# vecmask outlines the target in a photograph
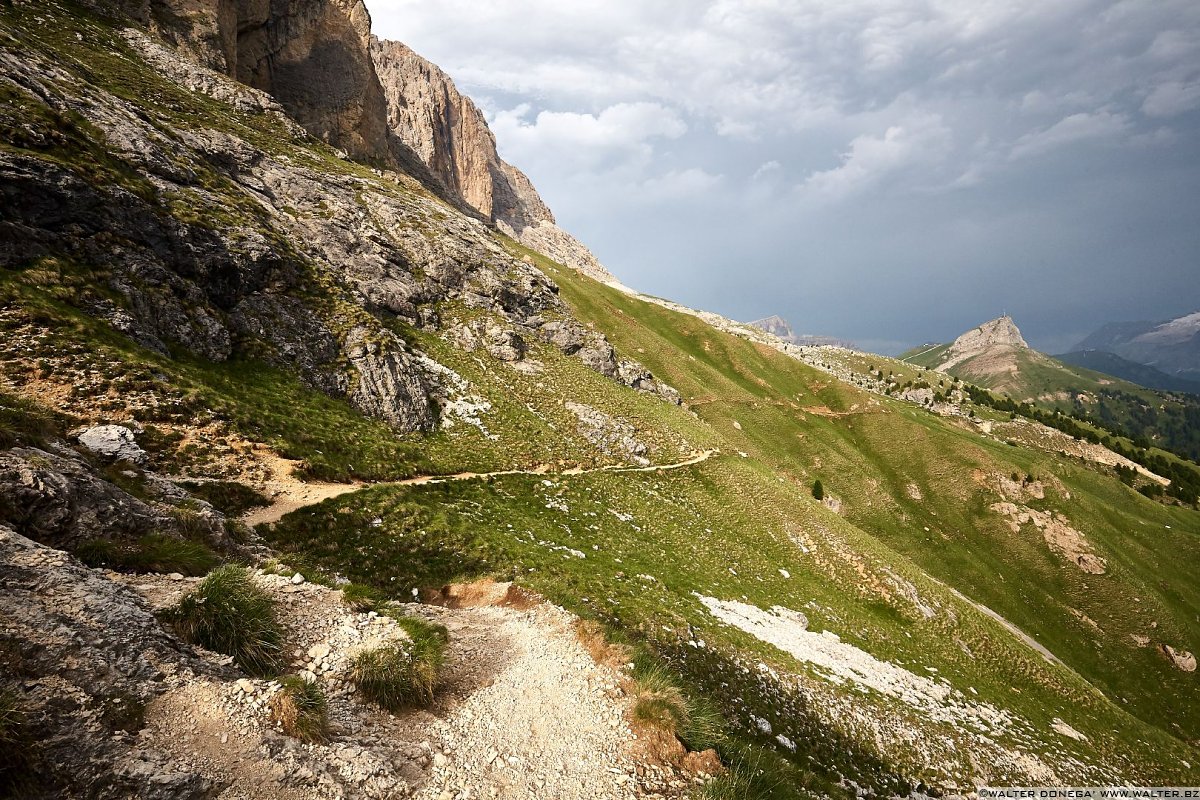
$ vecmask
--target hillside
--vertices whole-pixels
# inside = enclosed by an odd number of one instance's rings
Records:
[[[445,127],[472,109],[441,73],[403,47],[372,40],[365,6],[349,0],[283,0],[222,15],[183,1],[127,4],[18,3],[0,9],[0,87],[0,546],[0,791],[23,797],[539,798],[932,796],[1005,783],[1191,785],[1200,782],[1200,594],[1191,569],[1200,555],[1200,511],[1136,491],[1162,480],[1109,450],[971,403],[965,388],[931,371],[838,347],[802,347],[748,326],[633,293],[504,223],[494,171],[489,211],[473,158],[509,177],[478,121]],[[240,604],[210,631],[196,621],[224,602]]]
[[[1001,317],[964,334],[949,345],[924,345],[901,355],[901,360],[952,375],[1020,402],[1031,402],[1044,409],[1068,415],[1135,442],[1143,449],[1155,446],[1195,462],[1200,459],[1200,397],[1178,391],[1161,391],[1075,363],[1046,355],[1029,347],[1010,317]]]
[[[1081,350],[1053,356],[1064,363],[1119,378],[1152,389],[1200,394],[1200,382],[1173,377],[1153,367],[1125,359],[1113,353],[1101,350]]]

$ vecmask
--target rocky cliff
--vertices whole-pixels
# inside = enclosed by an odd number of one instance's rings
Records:
[[[652,391],[663,390],[644,369],[618,359],[605,338],[573,321],[549,279],[499,246],[488,226],[449,207],[420,188],[427,175],[406,173],[395,159],[387,171],[371,170],[313,147],[311,135],[364,157],[386,155],[388,136],[383,95],[368,53],[369,21],[362,3],[300,1],[274,3],[269,10],[257,3],[191,5],[189,0],[154,3],[149,18],[185,47],[178,51],[135,29],[96,27],[99,47],[88,69],[57,67],[55,34],[46,33],[0,51],[6,97],[5,138],[13,146],[0,153],[0,266],[15,268],[48,262],[97,277],[103,288],[71,300],[142,345],[164,353],[180,349],[217,362],[251,354],[298,373],[306,382],[406,431],[432,429],[447,398],[445,372],[403,340],[402,327],[434,331],[455,327],[464,316],[486,315],[496,336],[521,346],[502,349],[507,360],[521,360],[526,339],[549,342],[607,376]],[[132,86],[88,84],[91,69],[128,70],[139,63],[156,76]]]
[[[520,243],[603,282],[615,283],[615,279],[583,244],[557,226],[554,217],[526,175],[499,157],[495,139],[483,114],[469,97],[461,94],[447,74],[402,43],[371,38],[371,52],[386,101],[388,129],[414,153],[446,190]]]

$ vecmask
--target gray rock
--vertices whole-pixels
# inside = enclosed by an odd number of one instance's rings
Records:
[[[126,461],[136,464],[144,464],[147,459],[147,453],[137,444],[133,431],[127,427],[118,425],[101,425],[88,428],[79,433],[76,438],[86,448],[96,454],[115,461]]]
[[[19,663],[5,663],[6,670],[23,676],[19,701],[37,725],[37,777],[54,796],[177,798],[205,798],[215,796],[210,783],[169,763],[162,754],[138,747],[136,737],[113,735],[117,731],[136,732],[141,708],[168,687],[164,672],[232,679],[229,668],[199,656],[169,637],[143,599],[131,589],[79,564],[67,554],[32,541],[4,525],[0,525],[0,617],[4,620],[3,641],[10,643],[4,658],[15,657]]]
[[[564,406],[577,417],[579,432],[606,454],[621,457],[642,465],[649,464],[646,454],[649,448],[635,437],[636,431],[631,424],[617,419],[588,405],[567,401]]]

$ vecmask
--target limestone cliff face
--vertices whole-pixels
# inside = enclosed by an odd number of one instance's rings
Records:
[[[401,43],[371,38],[371,52],[387,104],[387,123],[391,132],[415,154],[447,191],[519,242],[551,258],[607,283],[616,280],[584,245],[556,225],[554,217],[526,175],[500,158],[495,139],[482,113],[471,99],[461,94],[448,74]]]
[[[371,52],[387,104],[387,124],[422,160],[435,176],[471,207],[490,220],[502,220],[516,230],[554,218],[525,175],[499,158],[494,137],[482,113],[471,100],[460,93],[448,75],[403,44],[372,37]]]
[[[360,0],[111,0],[116,6],[150,28],[206,68],[216,70],[273,96],[289,114],[313,135],[341,149],[357,159],[383,165],[405,162],[403,151],[398,153],[387,128],[383,93],[370,56],[370,16]]]

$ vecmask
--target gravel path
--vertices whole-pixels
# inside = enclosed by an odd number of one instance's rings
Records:
[[[361,702],[347,679],[348,657],[361,648],[406,635],[389,618],[353,612],[343,604],[340,592],[282,576],[261,574],[255,579],[275,597],[286,633],[290,670],[306,674],[324,686],[334,736],[326,743],[304,745],[279,733],[269,718],[269,702],[279,685],[269,680],[192,678],[149,704],[139,746],[170,755],[177,769],[201,774],[223,788],[219,800],[254,800],[265,797],[304,800],[411,797],[426,800],[524,799],[607,800],[681,796],[692,781],[644,756],[626,718],[631,704],[618,671],[595,662],[575,635],[576,617],[548,603],[456,608],[411,604],[404,611],[447,626],[451,637],[442,681],[432,706],[392,714]],[[167,607],[200,580],[149,575],[120,577],[156,608]],[[495,584],[496,592],[476,594],[482,602],[505,602],[507,584]]]
[[[435,741],[442,752],[434,757],[428,783],[414,796],[434,800],[454,798],[560,798],[567,800],[634,798],[640,796],[635,763],[629,746],[635,737],[624,717],[626,702],[615,672],[597,665],[584,650],[572,631],[573,616],[550,605],[541,605],[522,611],[513,608],[421,609],[422,614],[447,626],[451,632],[450,667],[444,692],[431,713],[411,715],[405,722],[413,725],[412,738],[423,736]]]

